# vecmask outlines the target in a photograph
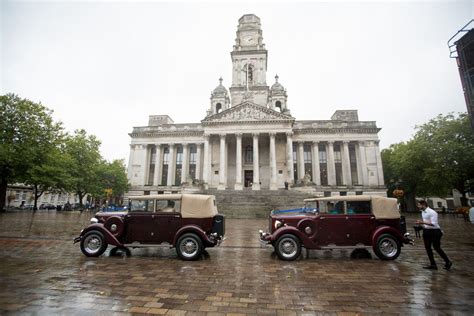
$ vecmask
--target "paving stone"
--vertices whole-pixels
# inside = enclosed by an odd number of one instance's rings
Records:
[[[188,262],[180,260],[173,249],[132,249],[132,257],[109,257],[108,253],[98,258],[88,258],[82,255],[77,244],[73,246],[71,240],[89,221],[92,214],[44,212],[15,212],[0,214],[0,314],[29,315],[108,315],[141,313],[175,315],[321,315],[412,314],[470,314],[474,308],[474,225],[450,216],[439,217],[444,231],[442,246],[454,263],[451,271],[443,271],[441,259],[434,254],[440,268],[437,272],[421,268],[428,261],[421,239],[417,239],[415,246],[403,246],[401,256],[395,261],[383,262],[373,255],[371,259],[350,259],[350,251],[333,250],[329,251],[310,250],[308,259],[304,256],[293,262],[279,261],[270,247],[260,248],[257,235],[258,229],[268,227],[268,220],[231,219],[226,222],[227,240],[218,248],[208,248],[205,256],[198,261]],[[407,214],[408,229],[419,216]]]

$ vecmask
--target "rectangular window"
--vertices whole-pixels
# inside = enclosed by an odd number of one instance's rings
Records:
[[[293,143],[292,145],[293,151],[292,149],[293,165],[293,169],[294,173],[293,178],[294,176],[294,182],[296,183],[298,179],[298,175],[297,160],[297,144]]]
[[[354,145],[349,145],[349,153],[350,163],[351,175],[352,183],[353,185],[357,185],[359,184],[358,179],[358,172],[357,167],[358,169],[357,162],[356,153],[356,149]]]
[[[130,212],[153,212],[154,210],[154,201],[152,200],[131,200],[130,203]]]
[[[156,212],[180,212],[180,200],[156,200]]]
[[[163,164],[162,177],[162,182],[161,180],[162,185],[166,186],[167,184],[168,165],[168,164],[164,165]]]
[[[336,185],[340,186],[343,185],[342,168],[342,161],[341,146],[338,144],[334,144],[334,159],[335,165],[336,181]]]
[[[312,159],[311,146],[305,144],[303,148],[304,148],[303,155],[304,159],[304,163],[312,163]]]
[[[155,169],[156,153],[156,147],[154,146],[153,145],[150,149],[149,163],[148,170],[148,178],[146,184],[147,185],[153,185],[154,173]]]
[[[370,201],[348,201],[347,204],[347,214],[370,214],[372,213],[371,209],[371,205]]]
[[[192,165],[194,164],[195,165],[197,161],[197,155],[196,148],[195,146],[191,146],[190,149],[190,151],[189,164]]]
[[[175,181],[174,185],[178,186],[181,185],[182,170],[183,156],[183,148],[182,146],[178,146],[177,148],[176,155],[176,164],[175,177]]]
[[[319,151],[319,155],[320,173],[321,185],[328,185],[327,166],[327,158],[326,145],[322,144],[321,143],[318,147]]]
[[[342,214],[342,216],[345,212],[345,206],[344,201],[318,201],[320,214],[332,214],[336,215],[337,214]]]

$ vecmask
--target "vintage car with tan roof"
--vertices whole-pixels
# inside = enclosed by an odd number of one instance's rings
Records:
[[[123,249],[130,253],[129,248],[154,247],[167,244],[171,247],[175,247],[179,257],[184,260],[195,260],[199,258],[205,248],[217,246],[223,241],[225,232],[225,217],[218,212],[214,195],[184,194],[161,194],[130,197],[128,209],[123,212],[99,212],[91,220],[91,224],[81,231],[80,235],[73,242],[80,242],[80,247],[83,254],[89,257],[96,257],[102,255],[109,245],[117,246],[113,249]]]
[[[400,255],[401,247],[405,244],[414,243],[406,231],[406,224],[404,216],[401,216],[396,199],[369,195],[357,195],[355,196],[340,196],[305,199],[305,206],[299,209],[272,211],[269,217],[269,232],[259,231],[260,239],[263,245],[271,244],[279,258],[283,260],[294,260],[300,256],[302,247],[309,249],[373,249],[374,253],[382,260],[394,260]]]

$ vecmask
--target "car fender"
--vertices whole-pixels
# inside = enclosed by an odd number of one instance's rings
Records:
[[[299,230],[296,228],[292,226],[283,226],[279,228],[270,236],[270,242],[274,242],[283,235],[286,234],[291,234],[297,236],[303,244],[304,246],[308,246],[313,244],[311,240],[304,234]]]
[[[199,226],[193,225],[187,225],[179,229],[175,235],[173,242],[173,246],[176,247],[176,244],[180,236],[184,234],[185,233],[193,233],[197,235],[201,238],[204,243],[204,244],[213,245],[216,243],[212,242],[206,234],[204,230],[202,230]]]
[[[115,236],[103,226],[105,225],[101,223],[95,223],[93,224],[92,224],[87,227],[81,232],[80,237],[83,237],[87,232],[91,231],[96,230],[102,233],[108,244],[116,246],[123,246],[123,244],[119,242]]]
[[[372,246],[375,246],[376,242],[380,235],[384,234],[388,234],[392,235],[396,238],[397,238],[401,245],[402,243],[403,245],[403,236],[400,234],[401,233],[394,228],[389,226],[380,226],[382,227],[378,227],[374,232],[372,236]]]

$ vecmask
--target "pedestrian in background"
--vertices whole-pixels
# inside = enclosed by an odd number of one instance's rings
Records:
[[[445,262],[445,269],[448,270],[452,267],[452,263],[449,259],[445,253],[441,248],[441,238],[443,234],[440,228],[438,221],[438,213],[429,207],[426,201],[423,200],[418,202],[418,206],[422,212],[422,221],[418,221],[415,223],[423,225],[423,238],[425,247],[428,257],[430,261],[430,265],[424,266],[425,269],[437,270],[437,266],[433,255],[432,246],[443,259]]]

